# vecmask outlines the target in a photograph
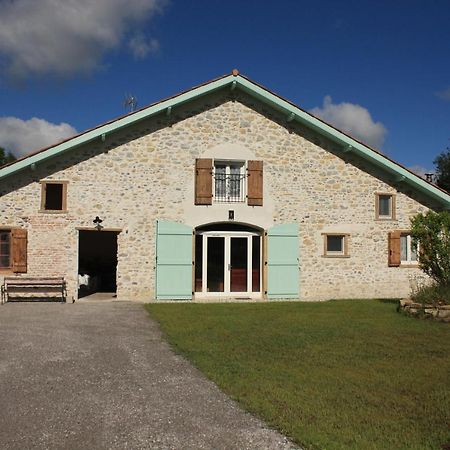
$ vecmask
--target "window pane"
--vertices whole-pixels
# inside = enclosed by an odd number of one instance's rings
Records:
[[[240,170],[241,166],[239,165],[230,165],[230,174],[234,175],[238,175],[240,174]]]
[[[10,266],[10,231],[1,231],[0,234],[0,268],[9,268]]]
[[[411,237],[409,234],[408,238],[409,237],[410,252],[410,256],[411,262],[417,262],[418,260],[417,249],[413,244],[413,242]]]
[[[338,252],[343,253],[343,236],[341,235],[336,236],[330,235],[332,236],[327,236],[327,252]]]
[[[239,171],[236,175],[236,173],[231,173],[229,179],[229,197],[232,199],[239,199],[240,195],[240,175]]]
[[[10,266],[10,259],[9,255],[3,255],[1,256],[0,257],[0,268],[9,268]]]
[[[47,183],[45,187],[45,210],[63,210],[63,185],[59,183]]]
[[[411,261],[413,262],[417,262],[418,260],[417,254],[417,250],[411,243]]]
[[[225,250],[225,237],[208,237],[207,250],[207,292],[224,292],[224,288]]]
[[[400,257],[401,261],[407,261],[407,235],[401,235],[400,240],[400,249],[401,253]]]
[[[9,268],[10,266],[10,231],[1,231],[0,234],[0,268]]]
[[[230,248],[230,290],[233,292],[247,292],[248,290],[247,282],[248,268],[248,238],[244,237],[231,237]]]
[[[215,168],[215,196],[216,200],[222,200],[225,198],[226,194],[226,166],[222,165],[216,165]]]
[[[215,173],[221,175],[225,175],[226,171],[226,166],[224,165],[216,165],[215,168]]]
[[[391,216],[391,201],[392,197],[388,195],[380,195],[379,198],[379,216]]]

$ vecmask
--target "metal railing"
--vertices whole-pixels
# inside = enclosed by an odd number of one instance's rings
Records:
[[[224,202],[228,203],[241,202],[245,202],[245,181],[246,176],[242,174],[224,174],[216,173],[214,176],[214,202]]]

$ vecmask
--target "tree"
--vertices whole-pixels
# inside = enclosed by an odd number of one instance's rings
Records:
[[[16,158],[11,152],[7,152],[4,148],[0,147],[0,167],[8,163],[12,162],[16,160]]]
[[[450,192],[450,148],[447,148],[447,150],[438,155],[434,161],[436,168],[436,177],[437,185],[446,191]]]
[[[418,247],[419,261],[422,270],[440,285],[450,287],[450,211],[435,212],[430,210],[425,214],[420,213],[411,219],[411,234],[413,241],[413,245]]]

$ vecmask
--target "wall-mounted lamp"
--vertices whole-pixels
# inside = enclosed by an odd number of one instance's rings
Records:
[[[228,213],[228,219],[230,220],[234,220],[234,210],[229,210]]]
[[[100,216],[96,216],[94,220],[93,221],[95,227],[97,231],[101,231],[103,228],[104,227],[100,224],[104,221],[98,217]]]

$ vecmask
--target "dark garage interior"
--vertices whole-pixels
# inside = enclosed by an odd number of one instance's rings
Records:
[[[113,231],[79,230],[79,237],[78,293],[79,298],[99,292],[110,293],[116,293],[117,254],[117,237],[119,233]]]

